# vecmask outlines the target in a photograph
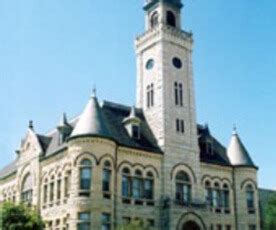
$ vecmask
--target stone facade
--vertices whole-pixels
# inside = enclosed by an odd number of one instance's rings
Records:
[[[233,136],[233,147],[227,151],[209,134],[206,142],[200,141],[199,128],[196,121],[195,100],[194,95],[192,53],[193,39],[191,34],[181,30],[181,2],[176,0],[150,0],[145,4],[146,20],[146,32],[135,40],[137,60],[137,111],[142,111],[143,116],[138,119],[135,114],[136,109],[132,110],[125,129],[133,143],[139,142],[141,146],[124,144],[108,134],[109,125],[103,126],[106,114],[101,115],[104,105],[98,106],[96,98],[94,97],[79,120],[91,122],[91,129],[82,134],[78,126],[78,136],[69,135],[78,124],[78,118],[67,123],[66,116],[56,130],[43,136],[36,133],[31,125],[18,153],[17,160],[0,174],[0,201],[25,202],[32,204],[42,216],[46,223],[46,229],[86,229],[87,225],[92,229],[114,229],[130,220],[139,219],[151,229],[178,230],[186,229],[247,230],[260,229],[258,198],[257,167],[248,161],[238,164],[232,164],[227,155],[234,153],[244,159],[250,158],[235,132]],[[147,124],[160,150],[143,148],[144,141],[140,143],[138,139],[148,138],[144,131]],[[138,128],[138,134],[131,133],[134,126]],[[88,182],[90,188],[84,189]]]

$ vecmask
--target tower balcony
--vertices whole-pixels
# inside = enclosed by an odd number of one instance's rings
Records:
[[[148,44],[148,42],[153,42],[157,41],[162,38],[166,39],[167,37],[171,40],[175,40],[175,42],[179,43],[185,43],[190,45],[187,47],[191,47],[193,42],[193,36],[192,32],[188,32],[162,23],[163,24],[160,24],[156,27],[148,30],[144,33],[141,35],[137,36],[135,41],[135,45],[138,50],[143,47],[143,46]]]

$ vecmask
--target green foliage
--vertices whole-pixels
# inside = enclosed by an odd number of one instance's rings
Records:
[[[140,220],[135,220],[130,223],[125,225],[123,225],[117,228],[117,230],[150,230],[150,226],[149,228],[148,224],[145,224],[145,227],[142,221]]]
[[[39,230],[43,229],[44,224],[40,216],[40,215],[30,208],[22,204],[16,205],[12,203],[8,202],[7,202],[2,205],[1,209],[2,223],[2,230]]]
[[[272,196],[274,197],[271,197],[268,203],[268,205],[265,212],[265,229],[268,230],[276,229],[276,195]]]

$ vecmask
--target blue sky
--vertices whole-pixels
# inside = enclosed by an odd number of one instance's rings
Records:
[[[133,41],[135,37],[144,31],[144,14],[142,10],[143,0],[123,0],[119,2],[112,0],[107,1],[93,0],[0,0],[0,109],[0,168],[15,158],[15,152],[26,132],[29,118],[34,120],[35,130],[39,133],[45,133],[56,125],[63,111],[67,112],[69,117],[73,117],[82,111],[91,93],[94,84],[96,84],[99,98],[131,105],[135,103],[135,86],[136,74],[135,57]],[[184,30],[193,31],[195,40],[194,53],[194,71],[198,122],[209,124],[211,131],[223,144],[228,145],[233,124],[236,123],[241,137],[256,164],[260,167],[259,182],[262,187],[275,188],[276,162],[275,142],[276,94],[276,31],[275,22],[276,2],[272,0],[261,1],[257,0],[246,1],[234,0],[230,1],[212,0],[186,0],[182,15]]]

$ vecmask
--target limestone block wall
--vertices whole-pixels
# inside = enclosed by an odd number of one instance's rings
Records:
[[[258,196],[259,198],[258,191],[257,174],[257,170],[253,168],[239,167],[238,167],[234,169],[235,186],[237,199],[236,203],[237,205],[237,216],[238,228],[241,229],[245,229],[249,227],[249,225],[255,225],[257,230],[258,229],[260,228],[260,218],[259,207]],[[254,190],[254,201],[255,213],[249,214],[248,212],[246,200],[247,200],[246,195],[246,189],[247,185],[252,185],[252,186]]]

